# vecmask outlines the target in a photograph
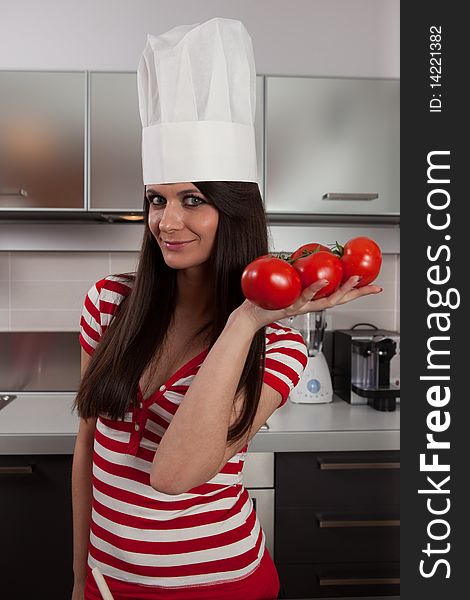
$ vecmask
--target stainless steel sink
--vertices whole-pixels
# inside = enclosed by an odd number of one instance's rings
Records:
[[[8,394],[0,394],[0,410],[4,408],[11,402],[16,398],[16,395]]]

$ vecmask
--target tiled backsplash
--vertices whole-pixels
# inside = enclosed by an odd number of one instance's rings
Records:
[[[98,280],[110,274],[136,270],[138,252],[0,252],[0,331],[78,331],[81,311],[86,292]],[[399,330],[400,303],[399,270],[401,257],[397,254],[388,254],[383,257],[382,271],[376,283],[385,289],[381,294],[359,299],[353,303],[340,306],[329,311],[333,329],[348,328],[359,322],[367,322],[386,329]]]

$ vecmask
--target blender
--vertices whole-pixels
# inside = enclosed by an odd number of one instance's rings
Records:
[[[297,403],[312,404],[333,402],[333,389],[331,376],[326,359],[322,351],[324,334],[326,327],[326,311],[322,310],[288,318],[289,324],[300,332],[306,343],[308,354],[307,364],[298,384],[291,392],[289,397],[292,402]]]

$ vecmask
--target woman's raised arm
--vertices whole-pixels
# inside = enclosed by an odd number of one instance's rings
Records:
[[[286,317],[318,310],[347,302],[364,295],[381,292],[381,288],[374,286],[353,289],[357,282],[353,277],[329,298],[313,301],[309,300],[325,283],[317,282],[305,290],[295,304],[281,311],[263,310],[247,300],[231,314],[224,329],[205,359],[161,440],[152,464],[150,479],[152,487],[166,494],[179,494],[208,481],[216,474],[227,453],[227,435],[236,391],[254,335],[263,326]],[[270,402],[273,406],[277,399],[275,391]]]

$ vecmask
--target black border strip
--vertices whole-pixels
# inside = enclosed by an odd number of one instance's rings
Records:
[[[418,2],[401,3],[401,296],[402,300],[401,329],[402,400],[401,405],[402,494],[401,499],[401,598],[408,600],[423,598],[427,600],[457,599],[468,595],[466,557],[468,553],[466,535],[469,528],[466,513],[469,509],[467,477],[469,458],[467,441],[470,422],[468,407],[470,403],[466,373],[470,372],[467,343],[470,330],[465,304],[468,289],[467,242],[470,237],[467,181],[467,149],[463,146],[469,119],[465,89],[468,67],[467,25],[458,2]],[[448,471],[426,471],[420,464],[420,454],[425,455],[424,462],[450,466]],[[449,448],[427,449],[427,434],[433,434],[434,440],[449,444]],[[429,163],[450,166],[448,170],[437,167],[428,172]],[[453,307],[440,305],[439,292]],[[439,330],[437,317],[429,317],[433,313],[441,313],[440,324],[445,331]],[[446,375],[450,380],[419,379]],[[432,355],[431,350],[444,350],[449,354]],[[448,401],[438,401],[445,396],[446,386],[450,395]],[[444,229],[432,229],[446,223]],[[431,277],[442,282],[431,282]]]

